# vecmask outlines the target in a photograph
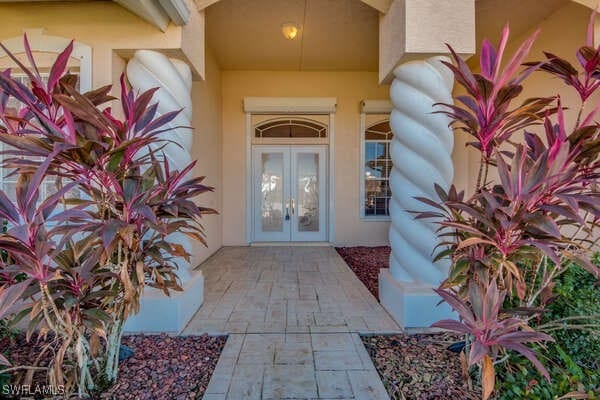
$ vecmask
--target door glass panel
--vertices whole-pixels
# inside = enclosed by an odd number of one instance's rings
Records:
[[[262,153],[262,160],[261,202],[261,212],[262,230],[265,232],[283,232],[283,214],[284,208],[283,199],[284,195],[283,186],[283,181],[284,161],[282,153]]]
[[[298,216],[298,231],[319,231],[319,200],[318,185],[319,155],[314,153],[299,153],[297,160],[297,172],[298,179],[297,186],[297,208],[296,212]]]

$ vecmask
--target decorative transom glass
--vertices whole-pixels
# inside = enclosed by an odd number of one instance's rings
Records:
[[[264,121],[255,127],[255,138],[327,138],[327,126],[312,120],[296,118],[280,118]]]

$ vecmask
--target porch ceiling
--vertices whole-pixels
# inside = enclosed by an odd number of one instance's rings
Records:
[[[376,71],[378,67],[378,28],[379,12],[359,0],[221,0],[206,9],[206,33],[208,47],[212,49],[221,68],[229,70],[364,70]],[[511,38],[517,38],[538,24],[555,11],[571,0],[478,0],[475,4],[477,44],[486,37],[497,43],[501,29],[506,22],[510,22]],[[281,25],[286,22],[293,22],[302,27],[297,40],[286,40],[281,33]]]
[[[369,70],[376,71],[378,63],[378,20],[379,14],[376,10],[359,0],[222,0],[207,8],[206,27],[208,47],[212,49],[221,67],[227,70]],[[301,26],[300,35],[294,40],[286,40],[281,33],[281,25],[286,22],[293,22]]]

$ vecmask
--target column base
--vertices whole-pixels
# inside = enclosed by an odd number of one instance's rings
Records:
[[[190,278],[184,283],[182,292],[171,292],[171,296],[166,296],[162,291],[152,288],[146,288],[141,301],[139,313],[130,317],[123,328],[126,333],[173,333],[177,334],[181,332],[198,309],[203,303],[204,279],[202,271],[191,271]]]
[[[450,318],[455,319],[456,315],[446,303],[437,304],[442,300],[437,294],[433,292],[433,287],[428,285],[411,282],[401,282],[394,279],[388,269],[381,269],[379,276],[379,292],[380,302],[388,312],[402,328],[429,328],[431,324],[442,319]]]

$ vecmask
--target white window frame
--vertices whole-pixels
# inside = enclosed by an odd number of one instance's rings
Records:
[[[388,121],[393,107],[389,100],[363,100],[360,104],[360,126],[359,131],[360,151],[359,174],[359,186],[360,190],[359,201],[359,207],[360,219],[364,221],[391,221],[391,217],[388,214],[387,216],[379,215],[370,216],[365,214],[365,196],[366,192],[365,187],[365,142],[366,144],[365,136],[367,115],[372,114],[376,114],[387,115]]]

